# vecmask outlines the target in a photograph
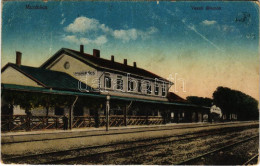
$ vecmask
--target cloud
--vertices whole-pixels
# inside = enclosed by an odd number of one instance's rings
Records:
[[[72,43],[78,43],[79,40],[78,40],[76,36],[72,35],[69,35],[64,37],[63,36],[62,40]]]
[[[104,24],[102,24],[98,27],[104,32],[108,32],[107,33],[112,31],[112,29],[111,29]]]
[[[64,41],[73,42],[78,44],[80,42],[83,44],[93,43],[98,44],[103,44],[107,43],[108,39],[107,36],[109,36],[116,39],[121,40],[124,42],[128,42],[131,40],[136,40],[140,37],[143,41],[151,37],[154,33],[158,32],[158,29],[154,27],[150,27],[145,30],[145,31],[133,28],[129,29],[113,29],[104,24],[101,24],[98,20],[82,16],[77,18],[74,21],[66,27],[64,28],[66,32],[72,33],[74,35],[69,35],[63,38]],[[76,37],[80,35],[80,36],[84,35],[88,35],[88,37]],[[63,20],[61,23],[64,24]]]
[[[235,27],[236,26],[223,25],[217,28],[220,30],[226,32],[233,32],[237,30]]]
[[[106,37],[106,36],[103,35],[98,37],[92,42],[98,45],[100,45],[104,44],[108,41]]]
[[[71,32],[75,33],[79,32],[82,33],[94,30],[96,30],[98,27],[100,25],[98,20],[85,17],[81,16],[81,17],[76,18],[73,23],[69,24],[65,29],[67,32]]]
[[[113,31],[113,35],[116,39],[120,39],[124,41],[135,40],[137,39],[137,30],[135,29],[130,29],[128,30],[117,30]]]
[[[157,31],[158,33],[158,29],[154,27],[151,27],[149,28],[145,31],[139,30],[132,28],[134,29],[122,30],[115,30],[113,31],[113,35],[116,39],[120,39],[124,41],[125,42],[131,40],[135,40],[139,37],[143,39],[144,40],[150,38],[152,34],[156,33]]]
[[[201,22],[203,25],[207,25],[207,26],[216,24],[217,22],[213,20],[209,21],[211,20],[205,20]]]
[[[97,38],[93,40],[88,38],[83,38],[85,37],[78,38],[77,36],[73,35],[69,35],[65,36],[61,39],[63,40],[71,43],[82,44],[86,45],[89,44],[95,44],[100,45],[104,44],[108,41],[106,37],[107,36],[102,35],[97,37]]]
[[[154,27],[152,27],[148,28],[145,32],[141,31],[139,31],[139,33],[142,38],[143,39],[147,39],[151,37],[152,34],[153,36],[153,34],[158,32],[158,29]]]

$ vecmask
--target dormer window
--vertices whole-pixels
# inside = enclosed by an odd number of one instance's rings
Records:
[[[106,73],[104,78],[104,82],[105,88],[111,88],[111,79],[110,74]]]
[[[116,85],[117,89],[122,90],[123,90],[123,81],[122,76],[117,76],[117,87]]]

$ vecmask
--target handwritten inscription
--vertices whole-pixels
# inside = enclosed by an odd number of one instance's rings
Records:
[[[235,22],[242,23],[248,25],[249,25],[251,21],[251,17],[250,13],[246,12],[241,12],[243,13],[239,13],[235,20]]]
[[[82,71],[78,72],[74,72],[74,75],[77,76],[91,75],[95,75],[95,72],[93,71]]]
[[[24,7],[27,9],[41,10],[47,10],[48,9],[47,6],[41,5],[32,5],[28,4]]]
[[[217,6],[191,6],[191,9],[194,10],[221,10],[221,7]]]

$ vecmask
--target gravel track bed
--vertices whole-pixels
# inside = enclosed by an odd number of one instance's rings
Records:
[[[193,163],[188,163],[186,164],[201,165],[201,164],[208,165],[241,165],[246,162],[258,153],[259,141],[259,137],[257,137],[247,142],[241,143],[241,144],[215,153],[211,153],[210,155],[200,158],[199,158],[195,160],[191,162]],[[257,160],[253,160],[250,164],[257,164]]]
[[[72,160],[62,164],[156,164],[154,165],[176,164],[182,161],[202,154],[208,151],[231,143],[254,135],[254,134],[258,133],[258,129],[247,129],[242,131],[222,134],[211,135],[207,137],[200,138],[189,140],[185,140],[177,141],[170,143],[140,148],[133,150],[127,150],[123,152],[117,153],[112,153],[95,156],[90,157],[86,157],[78,159]]]

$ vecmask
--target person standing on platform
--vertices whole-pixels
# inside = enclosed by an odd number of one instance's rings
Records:
[[[63,121],[63,128],[64,130],[68,130],[68,119],[66,115],[64,115],[62,119]]]

